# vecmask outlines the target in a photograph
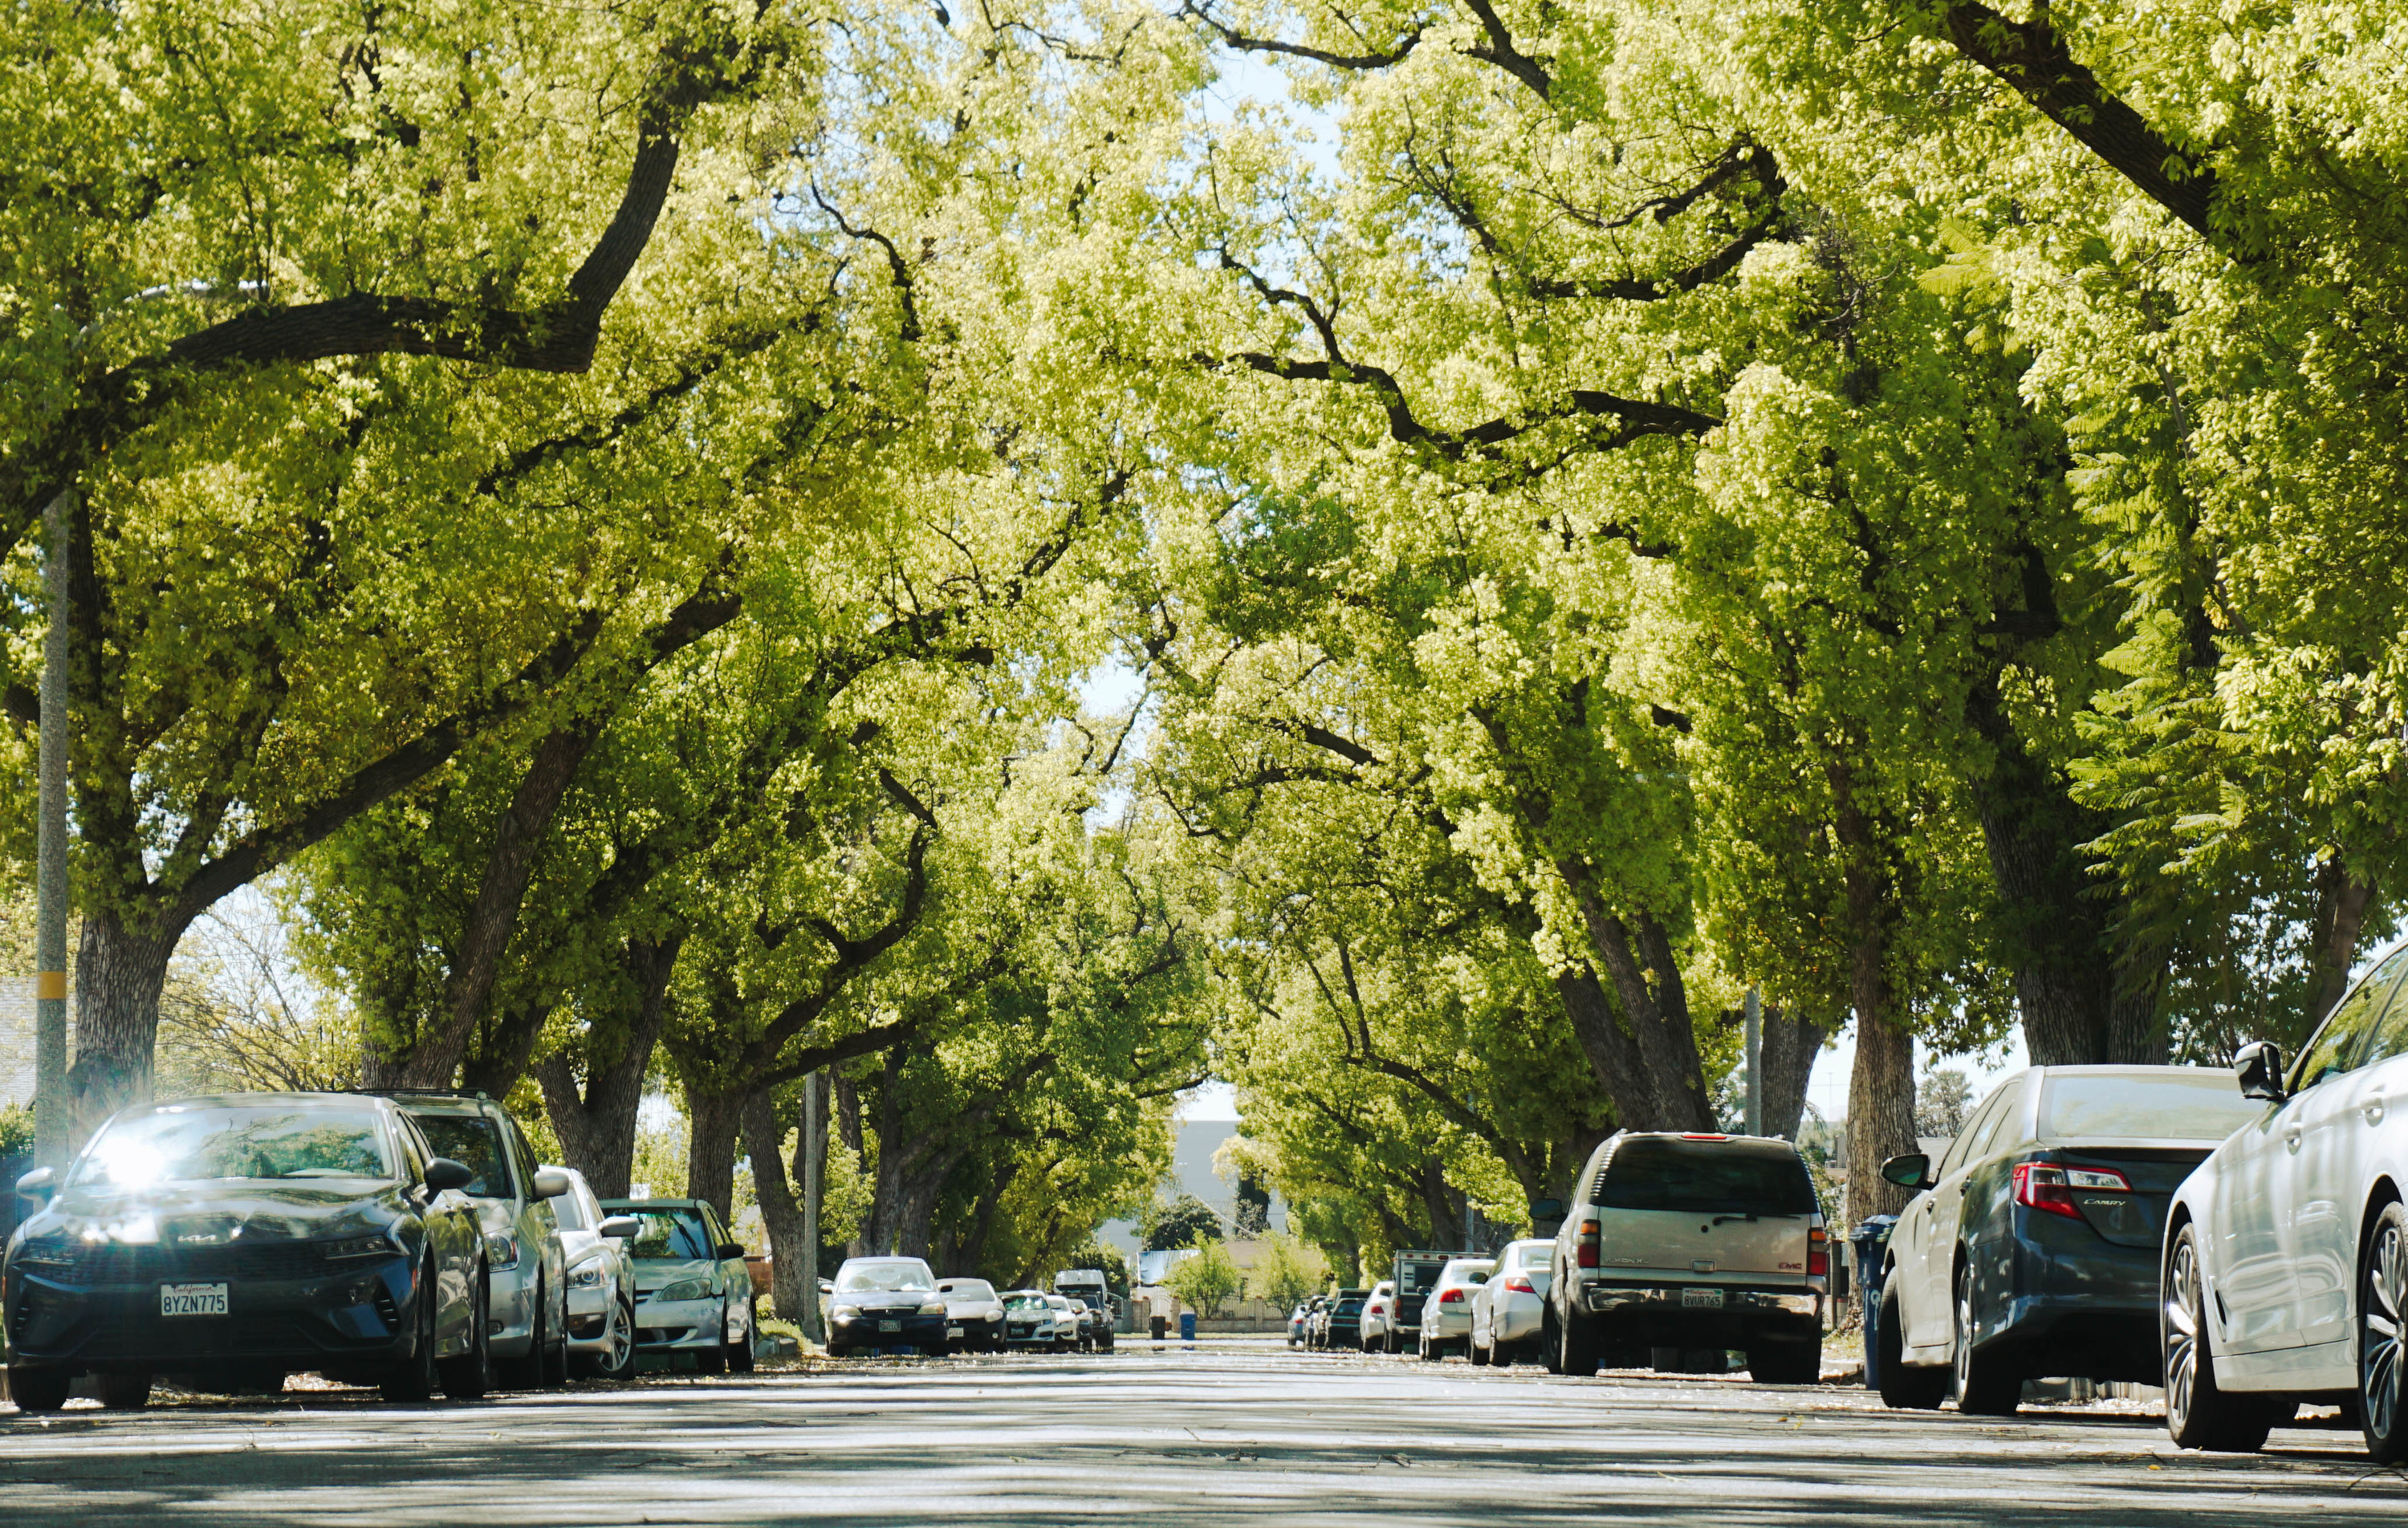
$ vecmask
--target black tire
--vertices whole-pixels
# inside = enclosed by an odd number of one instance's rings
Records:
[[[758,1332],[757,1318],[757,1301],[748,1303],[748,1318],[746,1334],[741,1337],[729,1342],[727,1348],[727,1366],[733,1373],[752,1373],[755,1368],[755,1345]]]
[[[2162,1278],[2159,1306],[2169,1433],[2179,1448],[2257,1453],[2262,1449],[2275,1417],[2273,1406],[2262,1398],[2222,1391],[2216,1382],[2204,1306],[2195,1225],[2186,1223],[2177,1230]],[[2287,1414],[2296,1408],[2286,1402],[2282,1409]]]
[[[1879,1392],[1885,1407],[1895,1409],[1938,1409],[1946,1397],[1953,1376],[1946,1368],[1911,1366],[1905,1363],[1899,1295],[1893,1282],[1884,1290],[1878,1311],[1875,1335]]]
[[[2408,1321],[2408,1212],[2397,1202],[2385,1207],[2368,1235],[2359,1271],[2358,1421],[2372,1461],[2378,1465],[2392,1465],[2408,1459],[2408,1396],[2403,1395],[2402,1366],[2408,1356],[2403,1322]]]
[[[2000,1354],[1978,1352],[1972,1341],[1973,1275],[1971,1265],[1959,1265],[1955,1278],[1955,1299],[1952,1307],[1953,1379],[1958,1411],[1963,1414],[2002,1417],[2014,1415],[2020,1404],[2023,1378]]]
[[[1558,1312],[1556,1318],[1556,1362],[1550,1366],[1552,1372],[1572,1377],[1591,1377],[1598,1371],[1601,1359],[1600,1346],[1594,1331],[1576,1315]]]
[[[1746,1349],[1747,1367],[1751,1379],[1759,1384],[1786,1385],[1813,1385],[1821,1382],[1821,1347],[1819,1338],[1805,1342],[1768,1342]]]
[[[1489,1366],[1492,1362],[1492,1349],[1479,1345],[1475,1337],[1466,1339],[1469,1361],[1474,1366]]]
[[[379,1389],[385,1401],[399,1404],[423,1404],[432,1398],[437,1382],[436,1349],[437,1329],[435,1311],[437,1285],[431,1257],[423,1270],[413,1306],[416,1338],[411,1354],[396,1362],[379,1380]]]
[[[444,1395],[453,1400],[476,1400],[484,1398],[494,1386],[493,1363],[490,1347],[490,1293],[488,1274],[480,1261],[473,1285],[470,1345],[466,1352],[437,1362]]]
[[[1536,1350],[1542,1368],[1549,1374],[1560,1374],[1561,1345],[1558,1321],[1555,1307],[1552,1303],[1542,1305],[1541,1331],[1537,1341]]]
[[[534,1295],[534,1309],[526,1351],[518,1357],[496,1360],[494,1364],[500,1388],[528,1390],[541,1389],[544,1381],[545,1355],[548,1339],[546,1292],[540,1269]]]
[[[149,1370],[104,1373],[98,1378],[99,1397],[104,1408],[113,1410],[140,1409],[149,1404],[153,1384],[153,1376]]]
[[[7,1370],[9,1395],[23,1414],[39,1414],[60,1411],[68,1400],[72,1387],[72,1377],[66,1369],[12,1365]]]
[[[1521,1344],[1513,1342],[1493,1341],[1491,1347],[1490,1363],[1492,1366],[1502,1368],[1513,1367],[1519,1361]]]

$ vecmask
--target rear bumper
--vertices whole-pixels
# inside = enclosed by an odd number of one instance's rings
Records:
[[[2027,1209],[2017,1209],[2018,1224],[2006,1258],[1982,1248],[1971,1263],[1976,1273],[1975,1330],[1978,1351],[2014,1354],[2014,1362],[2034,1375],[2157,1382],[2160,1377],[2157,1248],[2109,1244],[2088,1226]]]
[[[1435,1339],[1447,1339],[1469,1335],[1471,1324],[1469,1302],[1466,1301],[1432,1309],[1425,1309],[1421,1331]]]
[[[1540,1335],[1543,1322],[1543,1303],[1538,1295],[1514,1292],[1493,1307],[1491,1315],[1492,1341],[1508,1343],[1522,1341]]]
[[[1579,1291],[1581,1308],[1598,1322],[1606,1342],[1647,1347],[1740,1348],[1759,1341],[1797,1341],[1820,1340],[1824,1294],[1812,1289],[1742,1289],[1698,1284],[1657,1286],[1590,1283]],[[1688,1304],[1687,1299],[1708,1289],[1723,1295],[1720,1307]]]
[[[205,1280],[227,1284],[227,1315],[161,1317],[159,1283],[75,1285],[12,1270],[5,1316],[11,1364],[95,1370],[175,1370],[194,1365],[218,1368],[229,1361],[295,1370],[377,1364],[408,1355],[409,1347],[401,1315],[410,1298],[411,1270],[408,1258],[396,1256],[301,1280]]]

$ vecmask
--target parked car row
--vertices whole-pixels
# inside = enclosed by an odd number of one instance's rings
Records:
[[[2196,1067],[2033,1067],[1999,1086],[1936,1164],[1918,1153],[1885,1163],[1885,1177],[1918,1191],[1890,1237],[1873,1349],[1881,1392],[1889,1406],[2013,1413],[2027,1378],[2074,1376],[2162,1384],[2170,1432],[2180,1446],[2252,1452],[2302,1405],[2337,1406],[2356,1419],[2376,1464],[2408,1461],[2401,1352],[2408,1310],[2408,1111],[2389,1107],[2408,1088],[2408,946],[2381,960],[2325,1018],[2293,1063],[2268,1042],[2243,1047],[2231,1074]]]
[[[1406,1338],[1425,1361],[1461,1352],[1480,1366],[1534,1361],[1559,1374],[1593,1374],[1603,1364],[1659,1366],[1664,1354],[1742,1350],[1756,1378],[1805,1384],[1817,1380],[1829,1278],[1829,1237],[1806,1164],[1789,1141],[1725,1135],[1625,1132],[1598,1145],[1578,1176],[1578,1194],[1555,1237],[1513,1240],[1492,1256],[1398,1253],[1397,1278],[1311,1298],[1290,1312],[1287,1341],[1295,1347],[1397,1352]]]
[[[622,1378],[632,1371],[649,1300],[638,1220],[597,1200],[576,1172],[538,1163],[523,1133],[500,1105],[478,1095],[357,1092],[231,1094],[165,1101],[123,1110],[101,1126],[64,1175],[41,1168],[19,1179],[18,1193],[35,1207],[0,1257],[0,1323],[7,1335],[10,1393],[23,1410],[57,1410],[79,1376],[93,1376],[106,1407],[141,1407],[161,1377],[270,1389],[296,1371],[377,1386],[396,1401],[562,1385],[573,1370]]]
[[[1056,1277],[1056,1292],[1025,1289],[997,1292],[988,1280],[967,1277],[938,1279],[925,1261],[912,1256],[849,1258],[822,1288],[828,1317],[827,1352],[836,1357],[910,1349],[925,1354],[1031,1349],[1056,1351],[1111,1351],[1116,1311],[1096,1273],[1091,1285],[1083,1278],[1093,1270],[1066,1270]],[[1085,1290],[1095,1302],[1059,1292],[1065,1287]]]

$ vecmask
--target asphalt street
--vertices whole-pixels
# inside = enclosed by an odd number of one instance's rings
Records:
[[[1274,1344],[1205,1343],[1190,1349],[1130,1343],[1112,1355],[880,1361],[745,1377],[672,1378],[466,1404],[386,1407],[366,1392],[326,1391],[239,1400],[179,1397],[137,1414],[79,1408],[40,1419],[0,1407],[0,1522],[318,1524],[917,1523],[1048,1524],[1094,1519],[1158,1524],[1633,1523],[1638,1524],[2160,1524],[2397,1521],[2408,1505],[2408,1478],[2370,1466],[2352,1430],[2286,1428],[2259,1458],[2177,1453],[2154,1417],[2047,1411],[2005,1421],[1885,1412],[1859,1388],[1770,1389],[1732,1381],[1615,1375],[1583,1381],[1396,1359],[1292,1353]]]

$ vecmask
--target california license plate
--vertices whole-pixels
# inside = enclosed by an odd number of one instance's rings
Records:
[[[1722,1308],[1725,1304],[1725,1292],[1719,1289],[1691,1289],[1683,1291],[1681,1303],[1684,1308]]]
[[[882,1333],[899,1333],[902,1323],[898,1321],[888,1321],[881,1320],[878,1324],[879,1331]]]
[[[206,1316],[222,1316],[228,1314],[228,1285],[222,1283],[202,1283],[164,1284],[160,1286],[160,1314],[164,1317]]]
[[[946,1330],[946,1335],[949,1339],[959,1338],[964,1335],[964,1329],[958,1326],[949,1326]]]

